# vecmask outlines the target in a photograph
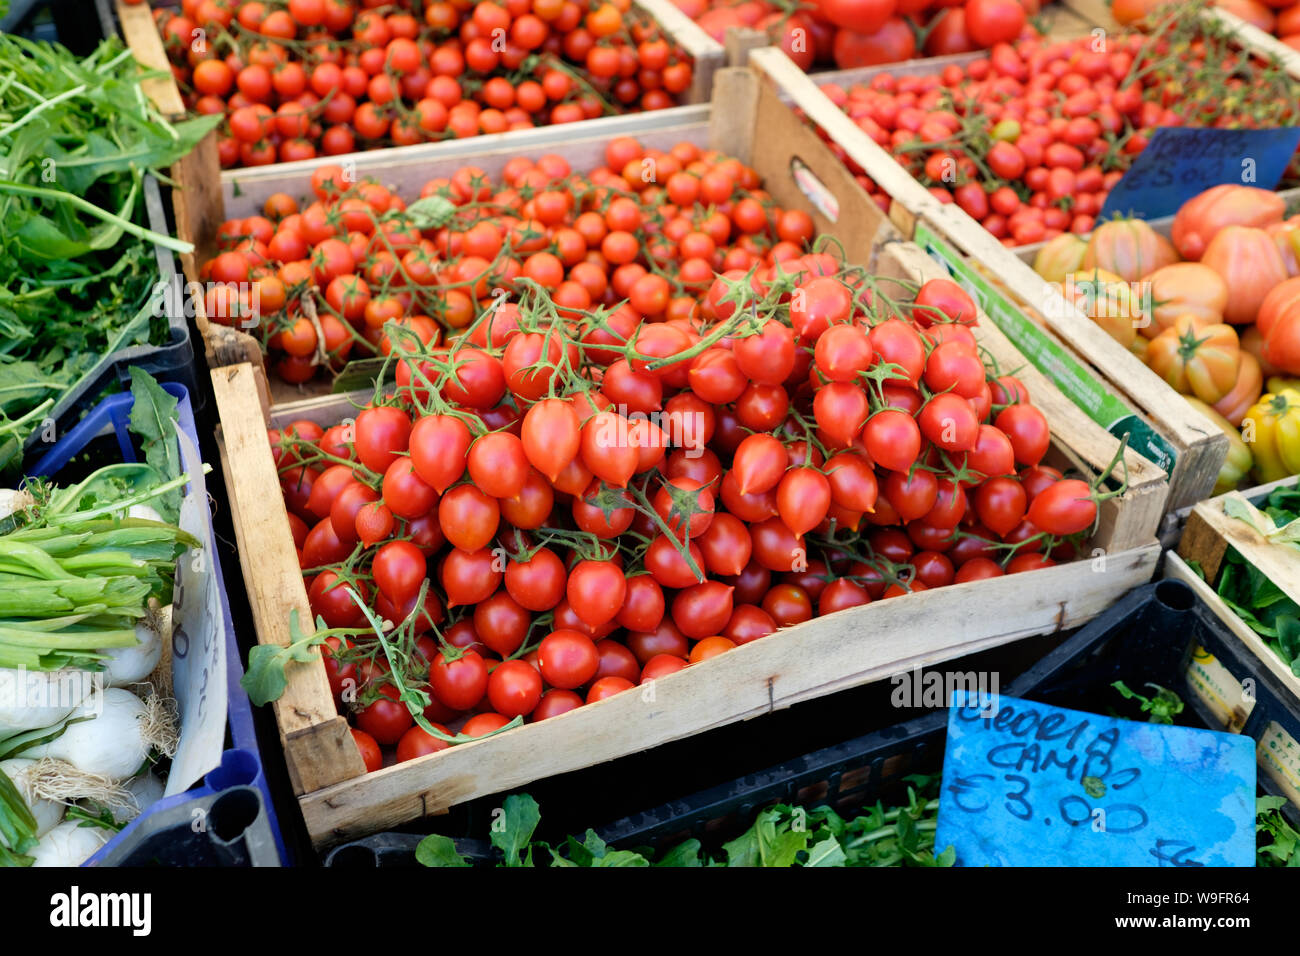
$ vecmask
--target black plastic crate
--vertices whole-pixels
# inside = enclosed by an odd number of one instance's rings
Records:
[[[95,17],[88,17],[86,0],[10,0],[7,13],[0,21],[0,32],[13,34],[37,41],[58,42],[74,53],[83,56],[90,54],[102,39],[116,33],[116,26],[108,0],[93,0]]]
[[[1163,580],[1136,589],[1008,686],[1004,693],[1058,706],[1100,713],[1115,710],[1134,718],[1111,684],[1120,679],[1139,692],[1148,681],[1176,691],[1185,703],[1181,724],[1216,729],[1223,729],[1187,681],[1187,666],[1196,645],[1206,649],[1236,676],[1255,679],[1255,704],[1241,732],[1258,740],[1272,721],[1300,741],[1300,717],[1285,689],[1267,672],[1261,673],[1251,655],[1184,583]],[[824,804],[843,810],[896,799],[905,792],[904,776],[916,772],[936,773],[942,768],[948,714],[944,711],[871,734],[615,822],[598,830],[604,840],[619,847],[648,846],[659,852],[693,836],[710,846],[743,832],[759,809],[775,803]],[[1272,780],[1260,773],[1258,786],[1267,793],[1279,793]],[[1288,815],[1296,815],[1296,807],[1288,805]]]
[[[1242,731],[1258,740],[1272,721],[1300,741],[1300,718],[1284,689],[1267,673],[1258,673],[1251,655],[1183,583],[1163,580],[1136,589],[1002,689],[1008,695],[1094,712],[1119,711],[1122,715],[1140,718],[1110,685],[1120,679],[1139,692],[1148,681],[1178,692],[1186,705],[1179,723],[1221,730],[1221,726],[1187,682],[1187,666],[1195,646],[1205,647],[1235,676],[1255,679],[1255,703]],[[882,800],[888,803],[905,799],[908,774],[939,772],[943,761],[948,715],[945,709],[840,743],[612,822],[596,830],[607,843],[621,848],[648,847],[660,853],[693,836],[712,848],[748,829],[758,811],[773,804],[828,805],[843,813]],[[383,833],[335,848],[325,859],[326,866],[366,867],[415,865],[413,854],[421,834]],[[491,863],[492,849],[479,841],[457,840],[458,849],[478,862]],[[1269,793],[1277,792],[1268,776],[1259,774],[1260,788]],[[949,662],[947,669],[964,670],[963,662]]]

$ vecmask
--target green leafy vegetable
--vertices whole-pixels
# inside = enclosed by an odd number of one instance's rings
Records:
[[[1288,803],[1284,797],[1260,796],[1257,800],[1257,867],[1300,867],[1300,835],[1281,814],[1280,809]]]
[[[507,798],[500,814],[494,819],[490,839],[492,844],[503,852],[506,867],[532,866],[532,837],[540,820],[540,812],[536,801],[528,795],[512,795]]]
[[[261,706],[280,698],[287,686],[285,671],[287,665],[294,662],[308,663],[318,658],[316,649],[329,635],[322,619],[317,621],[318,630],[310,634],[303,634],[300,627],[297,608],[290,611],[290,643],[286,646],[263,644],[254,647],[249,651],[248,665],[239,684],[255,705]]]
[[[135,625],[150,612],[151,606],[170,604],[177,557],[187,548],[199,548],[200,541],[174,524],[124,516],[131,506],[161,499],[188,483],[189,475],[163,476],[154,465],[118,463],[101,468],[76,485],[61,489],[39,479],[27,482],[28,503],[13,515],[0,532],[0,667],[51,670],[69,666],[96,669],[104,650],[136,645]],[[153,433],[172,426],[160,417],[149,422]],[[148,387],[162,391],[150,380],[136,382],[149,403]],[[147,443],[156,440],[151,432],[140,436]]]
[[[471,867],[471,863],[457,851],[454,841],[449,837],[433,834],[422,839],[416,849],[416,858],[419,863],[427,867],[449,867],[456,868]]]
[[[133,366],[130,370],[133,401],[130,422],[130,430],[142,438],[145,461],[165,480],[175,479],[182,473],[181,460],[175,427],[177,399],[170,395],[143,369]],[[178,518],[182,496],[181,488],[175,488],[156,500],[155,507],[166,521],[174,521]]]
[[[160,115],[140,89],[140,80],[148,76],[116,37],[105,41],[83,60],[60,46],[0,33],[0,273],[0,465],[18,462],[25,438],[40,426],[44,415],[79,384],[98,375],[111,352],[132,344],[168,341],[155,243],[175,251],[189,251],[189,245],[145,228],[144,177],[165,168],[191,150],[221,119],[212,115],[172,125]]]
[[[36,846],[37,823],[29,808],[10,778],[0,769],[0,867],[16,867],[29,866],[34,861],[26,854]]]
[[[544,864],[546,853],[552,867],[685,867],[722,866],[734,867],[953,866],[956,852],[950,847],[936,857],[933,852],[933,836],[937,823],[939,776],[909,776],[908,804],[886,810],[879,802],[848,822],[828,807],[772,806],[761,811],[747,831],[723,846],[718,857],[707,854],[699,840],[691,838],[666,851],[656,862],[649,848],[613,849],[593,830],[588,829],[581,839],[571,835],[555,847],[533,839],[541,817],[537,803],[528,795],[510,795],[494,817],[490,842],[500,851],[506,867],[530,867]],[[460,867],[471,865],[449,837],[434,835],[423,839],[416,850],[416,859],[425,866]]]
[[[1174,717],[1183,712],[1184,704],[1177,693],[1150,682],[1144,685],[1157,691],[1152,697],[1148,698],[1131,689],[1122,681],[1114,681],[1111,686],[1127,699],[1141,701],[1141,711],[1150,715],[1148,719],[1148,723],[1174,724]]]

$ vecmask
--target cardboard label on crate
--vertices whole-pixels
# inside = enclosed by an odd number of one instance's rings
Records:
[[[1259,765],[1270,779],[1274,781],[1293,804],[1300,806],[1300,743],[1277,722],[1271,720],[1259,741],[1257,751]]]
[[[1132,411],[1101,382],[1031,320],[1019,308],[967,263],[964,257],[923,222],[916,225],[914,241],[977,301],[979,306],[1026,358],[1058,387],[1062,393],[1094,421],[1116,437],[1128,434],[1130,447],[1170,474],[1176,462],[1176,452],[1168,441]]]
[[[179,560],[174,592],[172,651],[173,693],[179,708],[181,732],[180,743],[171,765],[165,792],[167,796],[185,791],[220,763],[225,740],[227,717],[227,680],[223,610],[211,552],[212,545],[208,530],[208,501],[199,451],[178,427],[182,467],[191,477],[188,492],[182,502],[179,525],[200,540],[202,548],[187,550]]]
[[[1212,731],[1122,720],[1014,698],[955,692],[950,710],[935,851],[954,846],[960,866],[1254,866],[1256,764],[1251,738]]]
[[[1191,689],[1226,732],[1241,733],[1254,705],[1254,700],[1244,692],[1240,681],[1234,677],[1228,668],[1199,644],[1194,650],[1186,668],[1186,678]]]
[[[1236,184],[1271,190],[1276,188],[1300,141],[1300,128],[1256,129],[1174,128],[1157,128],[1144,150],[1136,156],[1129,169],[1109,193],[1097,218],[1098,223],[1114,214],[1150,219],[1174,215],[1183,203],[1209,188],[1224,184]]]

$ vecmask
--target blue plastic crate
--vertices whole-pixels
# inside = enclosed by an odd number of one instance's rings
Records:
[[[275,861],[268,860],[264,851],[259,862],[277,865],[288,859],[279,829],[256,738],[250,701],[239,685],[244,673],[216,548],[208,548],[220,597],[226,656],[227,700],[227,737],[231,746],[223,752],[220,765],[208,772],[202,782],[185,792],[167,797],[151,806],[87,861],[86,866],[102,865],[109,857],[121,863],[134,843],[150,842],[149,858],[157,858],[160,835],[150,822],[165,815],[183,822],[183,830],[190,830],[190,814],[172,812],[191,804],[206,814],[212,798],[237,788],[253,787],[260,793],[262,808],[274,840]],[[127,425],[134,400],[130,393],[114,395],[102,401],[29,469],[30,475],[53,476],[84,451],[93,439],[109,431],[115,436],[123,462],[138,460]],[[166,383],[161,386],[178,401],[177,414],[182,430],[198,449],[200,445],[187,389],[177,383]],[[210,862],[222,862],[222,853],[212,855]],[[213,541],[210,515],[208,519],[209,542]],[[189,852],[197,853],[200,858],[206,854],[191,847]]]

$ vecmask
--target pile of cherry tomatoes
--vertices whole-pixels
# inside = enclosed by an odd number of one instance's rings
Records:
[[[717,41],[724,43],[728,29],[747,28],[762,31],[805,71],[820,67],[854,68],[905,61],[919,55],[935,56],[970,52],[1017,39],[1040,9],[1039,0],[816,0],[794,4],[772,0],[673,0]]]
[[[994,46],[989,55],[927,75],[902,77],[884,71],[862,85],[825,84],[820,88],[876,142],[887,150],[943,202],[954,202],[1008,246],[1044,241],[1067,231],[1079,234],[1090,232],[1109,192],[1157,128],[1183,126],[1264,127],[1293,125],[1300,100],[1300,89],[1281,69],[1245,60],[1224,37],[1204,34],[1198,24],[1170,19],[1157,35],[1088,36],[1054,42],[1032,37]],[[886,209],[890,198],[858,166],[845,158],[863,186]],[[830,147],[845,159],[844,150],[832,141]],[[1300,164],[1293,161],[1289,174],[1300,172]]]
[[[647,16],[632,11],[627,0],[439,0],[421,5],[421,18],[411,11],[409,0],[289,0],[288,5],[260,0],[183,0],[180,10],[158,10],[157,23],[188,106],[199,114],[224,114],[228,120],[218,146],[223,166],[252,166],[554,124],[575,122],[617,111],[673,107],[693,83],[693,65]]]
[[[265,221],[228,223],[222,270],[238,264],[253,283],[277,276],[295,298],[306,290],[282,272],[292,264],[321,295],[319,310],[385,353],[396,382],[328,429],[304,419],[269,434],[313,611],[329,629],[325,667],[369,768],[415,757],[524,721],[542,720],[622,692],[818,616],[929,588],[1042,568],[1075,557],[1105,493],[1046,464],[1049,424],[1018,379],[985,366],[973,336],[976,306],[954,282],[883,280],[844,262],[816,240],[807,215],[775,206],[750,167],[685,142],[659,152],[622,137],[606,145],[605,165],[582,177],[556,156],[511,160],[499,184],[471,167],[429,184],[409,205],[375,183],[347,184],[329,167],[315,177],[313,202],[297,213],[279,196]],[[323,212],[314,252],[293,242]]]

